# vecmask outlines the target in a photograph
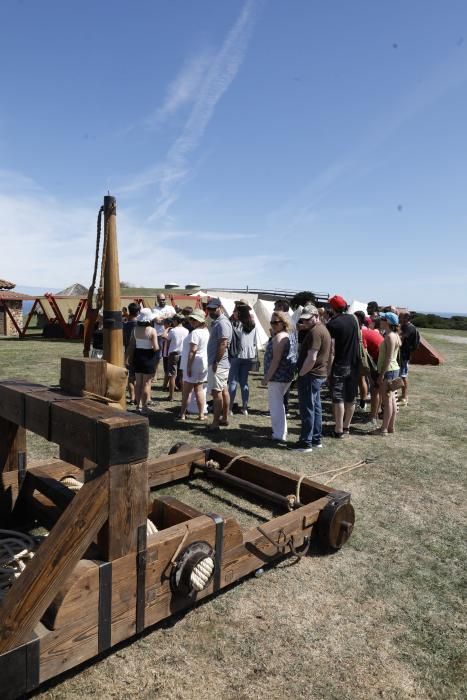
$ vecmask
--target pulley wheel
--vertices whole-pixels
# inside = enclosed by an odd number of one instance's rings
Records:
[[[355,512],[352,504],[348,501],[342,501],[334,500],[329,502],[321,512],[318,522],[318,535],[320,543],[323,547],[338,550],[347,542],[353,530],[355,519]]]
[[[215,566],[215,553],[211,546],[206,542],[195,542],[188,546],[180,555],[171,576],[171,586],[174,593],[190,598],[195,597],[197,593],[207,587],[213,578]]]

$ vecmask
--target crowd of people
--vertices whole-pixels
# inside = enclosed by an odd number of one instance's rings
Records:
[[[369,429],[383,437],[394,433],[398,407],[408,405],[408,377],[410,356],[421,340],[408,312],[398,313],[394,306],[381,310],[377,302],[369,302],[366,311],[348,312],[348,304],[342,296],[333,295],[324,307],[317,308],[311,301],[300,308],[293,322],[287,299],[276,300],[270,322],[270,336],[265,348],[263,386],[267,387],[272,440],[278,445],[306,453],[322,447],[323,427],[321,392],[326,384],[331,400],[334,423],[331,435],[338,440],[349,436],[355,409],[368,414],[366,424]],[[124,326],[125,359],[129,370],[129,402],[138,413],[148,414],[155,408],[151,398],[151,387],[162,359],[164,376],[163,387],[168,393],[166,400],[173,402],[180,391],[179,421],[185,421],[190,406],[195,404],[198,419],[207,423],[206,430],[217,431],[228,426],[238,390],[240,395],[239,411],[246,417],[249,411],[249,374],[259,357],[260,346],[253,310],[246,299],[237,300],[231,317],[227,316],[220,299],[211,297],[203,309],[172,307],[163,294],[158,294],[154,309],[142,308],[134,302],[127,308]],[[300,438],[295,444],[288,444],[288,403],[291,387],[297,391],[300,419]],[[212,420],[207,424],[208,402],[212,413]]]

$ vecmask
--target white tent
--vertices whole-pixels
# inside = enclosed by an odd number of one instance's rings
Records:
[[[255,321],[256,330],[257,334],[257,344],[259,349],[263,349],[268,342],[269,336],[266,332],[254,308],[253,307],[251,313]],[[218,297],[219,298],[225,311],[227,316],[231,316],[234,310],[235,306],[235,299],[222,296]],[[268,325],[269,328],[269,322]]]
[[[366,315],[367,307],[367,303],[365,302],[361,302],[357,300],[353,300],[350,305],[349,308],[349,313],[355,313],[355,311],[364,311]]]
[[[274,310],[274,301],[268,300],[258,299],[254,306],[254,309],[267,339],[270,337],[270,320]],[[291,318],[294,325],[295,326],[301,312],[302,308],[301,305],[294,313],[290,308],[288,313]]]
[[[254,310],[261,326],[266,334],[269,336],[270,322],[271,317],[274,309],[274,301],[258,299],[254,305]]]

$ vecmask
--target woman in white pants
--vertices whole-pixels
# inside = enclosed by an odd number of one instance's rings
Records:
[[[289,388],[294,374],[297,356],[296,338],[290,318],[285,312],[275,311],[271,318],[271,336],[266,349],[264,360],[264,383],[267,384],[269,406],[272,428],[272,439],[280,443],[284,442],[287,437],[287,423],[283,398]]]

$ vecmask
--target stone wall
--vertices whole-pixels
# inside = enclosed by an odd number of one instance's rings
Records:
[[[0,335],[13,336],[18,336],[18,332],[15,327],[9,315],[0,306]],[[23,329],[23,324],[22,301],[16,301],[10,300],[2,303],[7,306],[10,313],[14,318],[19,328]]]

